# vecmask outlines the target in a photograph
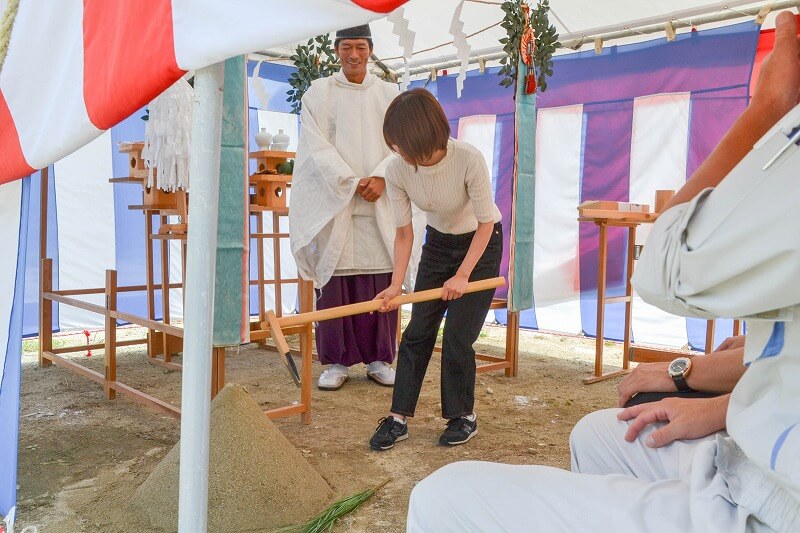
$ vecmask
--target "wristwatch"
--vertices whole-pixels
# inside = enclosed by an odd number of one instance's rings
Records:
[[[668,367],[668,374],[674,382],[677,388],[677,390],[683,392],[691,390],[686,381],[686,377],[689,375],[692,365],[691,359],[687,357],[680,357],[673,360]]]

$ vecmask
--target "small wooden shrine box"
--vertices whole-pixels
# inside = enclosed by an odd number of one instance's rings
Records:
[[[274,172],[280,164],[284,163],[295,157],[295,153],[293,152],[265,150],[267,151],[262,151],[252,152],[248,155],[250,159],[256,159],[256,173],[261,174]]]
[[[255,175],[256,181],[255,189],[256,193],[255,204],[267,207],[271,209],[285,209],[287,206],[287,192],[288,184],[291,180],[291,175],[263,174],[265,175]]]
[[[129,176],[138,178],[147,176],[147,170],[142,155],[144,143],[143,141],[138,141],[136,142],[124,142],[119,144],[119,152],[128,154],[129,164]]]
[[[148,208],[169,209],[177,209],[177,196],[175,192],[167,192],[155,187],[147,188],[147,182],[146,178],[143,182],[143,205]]]

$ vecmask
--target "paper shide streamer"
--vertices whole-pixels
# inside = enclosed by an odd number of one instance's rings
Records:
[[[149,117],[145,131],[145,140],[142,156],[148,169],[148,187],[155,187],[168,192],[180,189],[186,190],[189,186],[189,161],[191,146],[191,134],[194,90],[187,80],[182,78],[153,100],[149,105]]]
[[[456,79],[456,95],[460,99],[463,88],[469,62],[471,47],[467,40],[467,36],[463,29],[465,25],[461,19],[462,10],[465,0],[461,0],[455,10],[450,28],[450,33],[453,37],[453,44],[457,49],[457,57],[460,61],[459,73]]]
[[[409,62],[412,57],[416,34],[415,32],[409,29],[409,21],[404,14],[404,8],[401,7],[393,11],[386,19],[393,24],[393,33],[399,37],[399,44],[403,50],[404,72],[400,84],[401,91],[406,91],[410,83],[410,73]]]

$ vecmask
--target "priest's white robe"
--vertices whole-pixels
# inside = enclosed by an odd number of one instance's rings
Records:
[[[303,97],[302,103],[300,136],[293,176],[289,217],[291,249],[301,276],[313,281],[316,288],[322,288],[333,275],[346,275],[391,272],[395,229],[392,222],[389,204],[385,194],[374,203],[364,201],[356,192],[359,180],[373,176],[384,177],[387,164],[394,156],[384,142],[382,128],[386,108],[399,92],[396,85],[383,82],[370,72],[361,84],[350,82],[339,72],[330,77],[315,80]],[[413,270],[419,257],[417,252],[412,258],[409,270]],[[420,239],[422,230],[415,232]]]

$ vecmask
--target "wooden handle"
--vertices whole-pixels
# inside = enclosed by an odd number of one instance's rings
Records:
[[[371,300],[312,312],[297,314],[279,318],[278,322],[281,327],[285,327],[327,320],[364,313],[377,311],[381,308],[382,300]],[[442,288],[428,290],[410,293],[398,296],[392,302],[400,305],[434,300],[442,298]],[[502,276],[468,283],[465,293],[469,293],[492,289],[505,285],[505,280]]]

